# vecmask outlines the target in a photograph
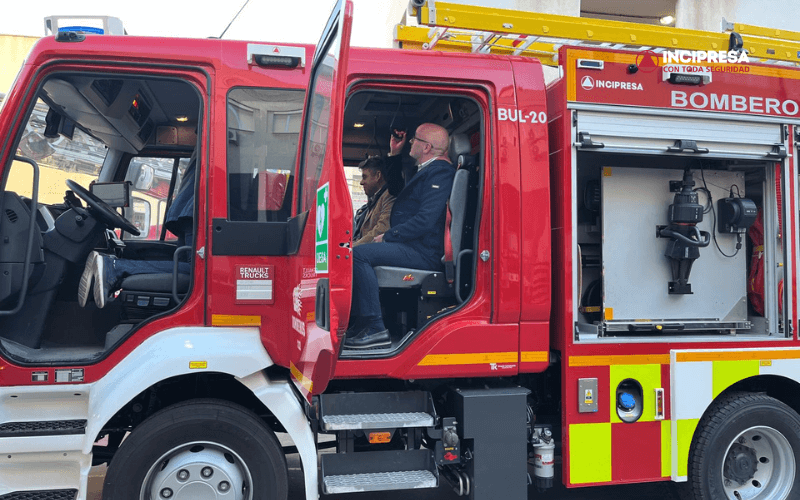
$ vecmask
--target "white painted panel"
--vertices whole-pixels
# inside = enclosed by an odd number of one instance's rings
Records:
[[[671,388],[673,405],[671,415],[673,421],[688,419],[697,419],[701,418],[707,407],[711,404],[713,391],[712,382],[712,362],[682,362],[673,364],[673,383]]]
[[[0,399],[3,403],[0,407],[0,423],[29,421],[36,420],[42,421],[59,420],[78,420],[87,419],[89,395],[87,385],[58,385],[48,382],[41,385],[19,387],[0,387]],[[49,374],[49,381],[53,376],[52,370],[46,370]]]
[[[777,375],[789,378],[800,383],[800,359],[779,359],[771,361],[771,366],[760,366],[760,375]]]
[[[70,489],[81,489],[77,500],[86,499],[86,484],[84,477],[91,466],[91,460],[89,456],[74,452],[68,453],[55,452],[51,453],[35,453],[11,454],[11,457],[3,456],[3,460],[0,464],[0,496],[16,491]],[[36,498],[47,498],[44,496]]]

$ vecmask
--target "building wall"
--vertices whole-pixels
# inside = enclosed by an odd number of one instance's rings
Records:
[[[394,26],[402,20],[409,2],[392,1],[388,2],[371,0],[354,0],[354,14],[353,29],[351,41],[352,45],[363,47],[370,47],[389,48],[394,46]]]
[[[580,16],[581,4],[581,0],[515,0],[513,9],[552,14],[572,16]]]
[[[8,92],[25,58],[34,44],[38,39],[38,37],[34,37],[7,35],[0,35],[0,93],[4,94]]]
[[[777,0],[677,0],[676,11],[676,27],[719,32],[721,28],[721,21],[723,17],[728,21],[787,30],[800,31],[800,2]]]

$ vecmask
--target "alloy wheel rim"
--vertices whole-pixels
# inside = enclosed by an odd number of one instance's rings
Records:
[[[792,447],[787,438],[776,429],[766,426],[753,426],[739,433],[727,446],[722,466],[723,487],[727,498],[731,500],[782,500],[788,498],[794,483],[796,463]]]
[[[247,466],[238,454],[228,447],[217,443],[206,441],[198,441],[180,445],[168,451],[153,463],[145,477],[140,493],[140,500],[252,500],[252,476]]]

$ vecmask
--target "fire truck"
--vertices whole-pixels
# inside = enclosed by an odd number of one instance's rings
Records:
[[[798,165],[800,71],[794,65],[798,39],[772,40],[737,25],[733,33],[716,34],[542,15],[413,0],[410,9],[420,26],[398,26],[396,37],[405,50],[350,48],[353,4],[339,0],[317,46],[124,36],[121,24],[49,19],[52,34],[36,43],[2,105],[0,126],[0,499],[86,499],[90,467],[106,463],[104,499],[287,499],[287,454],[298,453],[306,496],[438,487],[443,480],[469,499],[545,497],[558,476],[568,488],[646,482],[681,483],[695,499],[782,499],[800,495],[800,342],[797,337]],[[390,347],[354,350],[343,346],[351,304],[353,207],[346,173],[367,155],[387,153],[390,129],[412,130],[423,122],[447,128],[455,178],[449,201],[448,247],[441,269],[375,268]],[[69,178],[62,203],[43,203],[40,166],[18,146],[36,107],[47,106],[44,139],[102,145],[100,174],[88,186]],[[194,223],[181,238],[136,238],[130,191],[150,188],[153,173],[141,168],[152,157],[173,160],[166,204],[188,189],[193,196]],[[173,273],[127,275],[107,303],[78,305],[79,280],[91,251],[129,260],[173,262]],[[731,52],[738,62],[660,62],[672,48]],[[9,189],[8,178],[28,174],[30,184]],[[556,66],[557,78],[545,85],[544,66]]]

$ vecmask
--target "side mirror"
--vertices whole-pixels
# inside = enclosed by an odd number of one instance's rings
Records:
[[[44,136],[38,132],[34,131],[30,131],[25,134],[19,144],[19,148],[23,155],[33,159],[39,161],[53,154],[55,150]]]
[[[155,171],[153,167],[148,165],[142,165],[138,167],[138,172],[134,172],[135,176],[133,178],[135,179],[134,184],[135,189],[142,191],[146,191],[152,188],[155,177]]]

